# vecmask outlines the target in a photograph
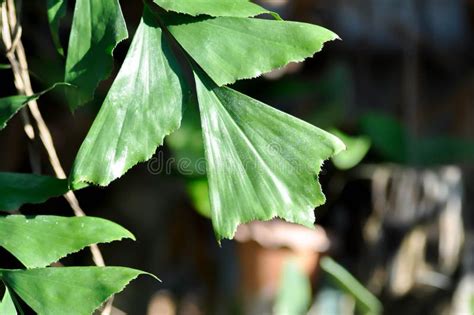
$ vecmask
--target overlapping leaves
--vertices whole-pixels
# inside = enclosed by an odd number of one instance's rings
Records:
[[[39,315],[89,315],[112,295],[123,290],[128,283],[144,273],[138,270],[120,267],[82,267],[54,268],[47,268],[24,270],[6,270],[0,269],[0,279]]]
[[[154,0],[166,10],[189,14],[185,15],[169,12],[160,16],[145,9],[144,17],[138,29],[126,59],[96,119],[77,156],[70,179],[72,187],[78,189],[89,183],[104,185],[123,175],[130,167],[149,158],[167,135],[176,130],[180,125],[182,106],[188,89],[169,40],[162,30],[163,25],[194,62],[206,72],[195,77],[206,153],[212,219],[218,239],[232,237],[238,224],[256,219],[267,220],[277,216],[293,222],[311,226],[314,221],[313,208],[323,203],[325,199],[317,179],[323,161],[342,150],[344,146],[338,139],[319,129],[232,90],[220,87],[240,79],[251,78],[280,67],[294,61],[301,61],[319,51],[327,41],[336,39],[337,35],[321,27],[303,23],[265,20],[251,17],[266,11],[245,0],[231,3],[227,0],[211,1],[178,1]]]
[[[77,188],[85,183],[89,182],[105,186],[115,179],[121,176],[129,169],[136,164],[150,159],[157,147],[163,143],[164,137],[179,128],[181,120],[182,105],[185,101],[188,93],[183,74],[177,61],[171,51],[169,42],[150,13],[146,11],[135,35],[128,54],[107,96],[105,101],[80,150],[75,162],[71,177],[72,186]]]
[[[96,88],[100,81],[104,80],[111,72],[113,65],[112,52],[119,43],[128,37],[127,27],[118,0],[77,0],[75,6],[75,10],[73,22],[69,40],[66,65],[65,81],[77,87],[78,88],[68,90],[66,95],[70,108],[74,109],[92,100]]]
[[[28,268],[36,268],[45,267],[71,253],[76,252],[92,244],[105,243],[126,238],[134,239],[133,235],[125,229],[114,223],[103,219],[88,217],[82,217],[68,218],[52,216],[46,216],[28,217],[17,215],[0,217],[0,246],[6,249]],[[71,235],[73,231],[75,235]]]
[[[23,270],[12,270],[0,269],[0,279],[7,287],[7,293],[0,306],[0,310],[10,310],[1,314],[14,314],[15,307],[12,302],[8,290],[12,291],[40,315],[61,314],[74,314],[83,315],[90,314],[113,294],[119,292],[132,280],[144,272],[127,268],[115,267],[84,267],[52,268],[46,266],[69,254],[77,251],[92,244],[115,241],[124,238],[133,238],[132,234],[117,224],[101,219],[89,217],[77,218],[69,218],[50,216],[27,217],[18,215],[0,217],[0,245],[12,254],[29,269]]]

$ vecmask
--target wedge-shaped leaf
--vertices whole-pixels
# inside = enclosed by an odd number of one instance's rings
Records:
[[[274,14],[260,6],[247,0],[152,0],[158,5],[165,10],[170,11],[187,14],[194,16],[200,15],[221,16],[246,17],[251,17],[267,13]]]
[[[72,267],[68,268],[48,268],[25,270],[0,270],[0,278],[23,300],[39,315],[89,315],[112,295],[123,290],[130,281],[145,273],[134,269],[115,267]]]
[[[278,217],[307,226],[314,226],[314,207],[324,203],[325,199],[317,179],[323,161],[344,149],[344,144],[337,138],[326,132],[226,87],[220,88],[205,79],[204,83],[197,74],[196,81],[206,155],[213,225],[218,238],[232,238],[238,225],[254,220],[267,220]]]
[[[76,217],[68,218],[64,217],[48,216],[27,217],[15,215],[0,217],[0,245],[11,253],[28,268],[35,268],[44,267],[71,253],[76,252],[91,244],[110,242],[127,238],[134,239],[134,236],[128,231],[115,223],[102,219],[90,217]]]
[[[5,291],[4,296],[0,304],[0,314],[5,315],[17,315],[17,313],[15,305],[8,288],[6,288]]]
[[[183,75],[166,38],[152,16],[146,10],[144,16],[136,33],[128,54],[116,79],[112,86],[96,119],[79,151],[71,175],[71,186],[78,189],[86,183],[92,183],[104,186],[122,175],[133,166],[140,162],[150,159],[158,146],[162,144],[164,137],[180,127],[182,106],[187,92]]]
[[[232,83],[240,79],[253,78],[277,68],[284,66],[291,62],[299,62],[321,50],[325,42],[338,38],[336,34],[322,27],[303,23],[259,19],[228,17],[206,18],[195,18],[170,14],[165,17],[169,30],[181,45],[214,81],[220,86]]]
[[[99,83],[110,75],[113,65],[112,53],[118,43],[127,38],[128,34],[125,21],[122,14],[118,0],[78,0],[76,2],[73,21],[70,36],[67,55],[65,81],[79,88],[68,90],[66,94],[70,106],[73,110],[81,105],[93,99],[94,91]]]
[[[17,112],[31,101],[38,99],[39,97],[55,88],[56,87],[65,84],[63,83],[57,83],[48,89],[39,93],[29,96],[19,95],[6,97],[4,98],[0,98],[0,130],[4,129],[9,121]]]
[[[69,190],[67,180],[59,179],[54,177],[34,175],[32,174],[6,173],[0,173],[0,210],[6,211],[18,209],[20,207],[25,204],[33,204],[42,203],[52,197],[60,196],[64,194]]]
[[[64,52],[59,38],[59,32],[60,20],[65,17],[67,6],[67,0],[47,0],[47,8],[48,18],[52,39],[55,46],[59,54],[63,56]]]

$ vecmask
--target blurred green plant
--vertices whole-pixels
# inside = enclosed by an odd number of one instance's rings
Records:
[[[340,153],[332,158],[332,161],[336,167],[342,170],[347,170],[352,168],[359,164],[364,158],[367,154],[371,146],[371,141],[369,137],[365,136],[360,136],[352,137],[346,134],[341,131],[335,129],[331,129],[330,132],[335,135],[343,141],[346,146],[346,151]]]
[[[474,142],[470,140],[446,136],[428,137],[420,137],[412,135],[407,128],[397,120],[391,116],[380,114],[372,113],[363,116],[361,120],[362,131],[371,139],[374,150],[377,152],[387,161],[405,164],[429,166],[444,164],[454,164],[466,162],[471,162],[474,158]]]
[[[471,295],[470,303],[471,313],[474,314],[474,294],[472,297]]]
[[[329,257],[322,257],[320,264],[321,268],[340,289],[350,295],[355,299],[357,309],[363,314],[381,314],[383,309],[382,303],[342,266]]]
[[[311,284],[309,279],[300,268],[296,262],[292,261],[288,261],[285,265],[283,269],[279,287],[274,307],[274,315],[287,315],[289,314],[300,315],[306,314],[311,303],[312,294]]]

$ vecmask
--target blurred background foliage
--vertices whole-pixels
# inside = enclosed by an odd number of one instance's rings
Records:
[[[199,116],[192,103],[185,110],[183,128],[169,138],[150,163],[141,164],[106,189],[90,188],[77,193],[88,214],[111,219],[133,231],[139,241],[104,246],[108,265],[127,265],[152,272],[163,280],[162,284],[144,280],[135,283],[116,299],[116,306],[129,314],[255,314],[259,312],[282,314],[304,313],[317,314],[359,314],[379,312],[381,308],[369,292],[380,298],[385,314],[465,314],[473,311],[474,291],[474,166],[474,40],[474,0],[357,0],[261,0],[262,5],[277,12],[285,19],[311,22],[334,30],[343,40],[328,44],[322,52],[302,64],[293,64],[258,79],[234,84],[236,89],[338,135],[348,145],[348,151],[326,163],[320,178],[329,202],[316,211],[318,231],[326,231],[303,250],[289,240],[290,227],[281,241],[266,242],[275,235],[253,228],[249,236],[217,245],[208,216],[209,211]],[[63,78],[64,61],[56,52],[49,34],[44,0],[22,4],[23,36],[36,91],[43,90]],[[110,85],[110,79],[100,85],[95,101],[71,115],[59,91],[44,96],[41,105],[65,166],[70,168],[76,153]],[[31,172],[28,152],[36,152],[45,173],[51,173],[44,153],[36,143],[28,143],[17,116],[0,135],[0,163],[2,171]],[[263,263],[277,271],[272,275],[276,289],[258,283],[242,266],[251,257],[250,267]],[[67,204],[59,197],[39,207],[27,207],[27,214],[45,213],[68,215]],[[0,96],[14,95],[15,90],[6,59],[0,55]],[[142,3],[121,1],[123,12],[133,35],[142,11]],[[122,61],[130,44],[128,40],[117,47],[116,66]],[[73,6],[69,5],[67,17],[60,34],[65,44]],[[19,264],[4,251],[0,251],[1,258],[13,268]],[[76,264],[86,263],[89,258],[84,254],[69,258]],[[303,263],[315,253],[314,267],[298,269]],[[191,162],[184,171],[176,162],[188,158]],[[255,289],[253,296],[241,293],[247,284]],[[323,257],[320,270],[318,263],[322,255],[332,256],[338,263]],[[286,260],[301,257],[300,264]],[[338,276],[347,279],[338,286]]]

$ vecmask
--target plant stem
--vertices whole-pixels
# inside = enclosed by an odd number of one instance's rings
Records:
[[[24,48],[21,38],[22,29],[17,20],[14,0],[7,0],[1,4],[2,37],[3,43],[6,49],[6,55],[11,65],[14,78],[14,83],[16,88],[19,93],[29,96],[34,94],[28,69],[28,65]],[[28,103],[28,108],[32,116],[38,130],[39,137],[47,153],[51,165],[56,176],[63,179],[67,178],[56,151],[51,134],[43,118],[36,101],[32,101]],[[81,217],[86,216],[85,212],[81,208],[78,200],[73,191],[69,191],[64,196],[76,216]],[[22,111],[22,117],[24,124],[24,131],[30,140],[34,140],[36,136],[27,111]],[[103,256],[98,246],[95,244],[90,246],[92,258],[96,266],[104,267],[105,263]],[[111,314],[113,298],[110,298],[102,312],[102,315],[107,315]]]

